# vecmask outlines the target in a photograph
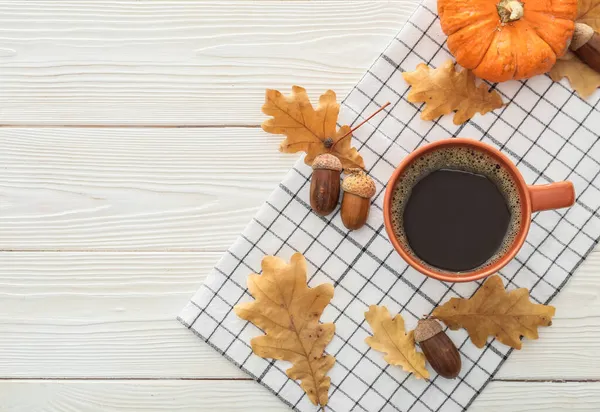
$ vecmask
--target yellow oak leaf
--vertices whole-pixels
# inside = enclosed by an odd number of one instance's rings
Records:
[[[248,279],[248,288],[255,301],[235,305],[234,311],[240,318],[250,321],[267,334],[251,339],[251,346],[254,353],[262,358],[271,358],[290,362],[294,365],[285,372],[289,378],[301,381],[301,386],[313,404],[323,407],[327,404],[330,379],[326,374],[333,367],[335,360],[334,356],[324,354],[324,349],[334,336],[335,327],[333,323],[319,324],[319,318],[333,297],[334,289],[331,284],[322,284],[313,288],[307,287],[306,260],[300,253],[295,253],[288,264],[282,259],[272,256],[265,256],[262,261],[262,275],[251,274]]]
[[[453,119],[454,124],[458,125],[464,123],[478,113],[483,114],[503,106],[502,97],[494,90],[489,92],[487,86],[483,83],[476,87],[474,74],[468,70],[456,71],[453,60],[448,60],[440,68],[432,69],[423,63],[419,64],[414,72],[403,72],[403,79],[412,86],[407,98],[410,103],[426,103],[421,115],[422,120],[433,120],[441,116],[455,112]]]
[[[552,68],[549,74],[553,81],[560,81],[564,76],[568,79],[571,86],[581,97],[586,98],[593,94],[600,85],[600,74],[591,68],[577,57],[573,55],[569,60],[559,59]]]
[[[486,280],[473,296],[468,299],[452,298],[443,305],[436,308],[432,314],[433,318],[443,321],[450,329],[455,330],[462,328],[466,329],[474,345],[480,348],[484,346],[489,336],[494,336],[499,342],[517,349],[521,349],[522,343],[519,337],[523,336],[529,339],[538,339],[538,326],[551,326],[551,320],[555,313],[555,307],[532,303],[529,299],[529,290],[522,288],[507,292],[504,287],[500,276],[494,275]]]
[[[571,86],[581,97],[586,98],[590,96],[600,85],[600,74],[591,68],[570,51],[566,55],[556,61],[549,74],[553,81],[560,81],[563,77],[567,78]],[[593,28],[596,32],[600,32],[600,0],[578,0],[578,15],[576,21],[580,23],[584,23]]]
[[[392,319],[388,310],[385,306],[370,305],[368,312],[365,312],[365,317],[370,326],[373,331],[373,336],[365,338],[365,342],[375,350],[385,354],[384,359],[388,364],[400,366],[407,372],[413,373],[417,379],[426,379],[430,376],[425,366],[426,362],[424,354],[416,351],[414,335],[414,331],[410,331],[407,335],[402,315],[398,314]]]
[[[328,153],[332,154],[339,158],[343,168],[365,168],[364,161],[356,149],[351,146],[351,130],[349,126],[343,126],[338,129],[336,124],[338,117],[340,105],[336,100],[336,94],[331,90],[326,91],[320,98],[316,110],[312,105],[304,88],[297,86],[293,86],[291,96],[285,96],[278,91],[269,89],[266,91],[265,102],[262,108],[263,113],[273,117],[262,123],[263,131],[274,134],[283,134],[287,138],[280,144],[280,151],[286,153],[294,153],[302,151],[306,153],[304,160],[306,164],[311,165],[315,157],[321,154]]]
[[[582,23],[586,24],[591,27],[596,31],[600,31],[600,0],[578,0],[578,12],[576,21]]]

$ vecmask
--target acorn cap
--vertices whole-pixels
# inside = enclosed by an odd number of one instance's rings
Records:
[[[342,165],[340,161],[336,156],[329,154],[321,154],[315,158],[312,164],[313,170],[320,169],[325,169],[338,171],[342,171]]]
[[[575,23],[574,32],[570,44],[569,48],[572,50],[576,50],[580,48],[589,41],[594,34],[594,30],[589,26],[585,24],[581,23]]]
[[[443,331],[442,327],[436,320],[432,319],[425,319],[423,320],[419,320],[416,328],[414,332],[414,338],[417,343],[425,341]]]
[[[344,192],[347,192],[367,199],[373,197],[376,191],[376,187],[373,179],[366,174],[362,169],[349,169],[345,172],[348,173],[344,178],[342,182],[342,188]]]

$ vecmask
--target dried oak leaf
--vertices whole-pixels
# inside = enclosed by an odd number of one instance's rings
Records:
[[[433,120],[443,115],[456,111],[453,120],[454,124],[458,125],[464,123],[478,113],[483,114],[503,106],[502,97],[494,90],[489,92],[487,86],[483,83],[476,87],[474,74],[468,70],[456,71],[452,60],[448,60],[440,67],[436,69],[431,69],[424,63],[419,64],[414,72],[403,72],[403,79],[412,86],[407,98],[410,103],[425,103],[425,107],[421,114],[422,120]]]
[[[586,24],[591,27],[596,31],[600,30],[600,0],[578,0],[578,12],[576,21]]]
[[[505,290],[500,276],[494,275],[486,280],[477,292],[469,299],[452,298],[443,305],[436,308],[432,313],[432,317],[442,321],[452,330],[462,328],[466,329],[473,343],[480,348],[484,346],[489,336],[494,336],[499,342],[517,349],[521,349],[521,336],[531,339],[538,339],[538,326],[551,326],[551,320],[555,313],[555,307],[532,303],[529,299],[529,291],[523,287],[509,292]]]
[[[414,330],[406,334],[404,322],[402,315],[398,314],[392,319],[388,310],[385,306],[370,305],[368,312],[365,312],[365,317],[370,326],[373,331],[373,336],[365,338],[365,341],[370,347],[379,352],[385,353],[384,360],[391,365],[401,366],[406,372],[413,373],[417,379],[426,379],[430,376],[425,366],[426,362],[424,354],[416,351],[414,335]]]
[[[571,86],[581,97],[586,98],[590,96],[600,85],[600,74],[591,68],[571,52],[569,52],[562,58],[557,60],[549,74],[553,81],[560,81],[563,77],[567,78]],[[576,21],[587,25],[593,28],[596,32],[600,32],[600,0],[579,0],[578,5],[578,16]]]
[[[338,129],[336,124],[340,107],[336,100],[336,94],[331,90],[326,91],[320,98],[316,110],[312,105],[304,88],[297,86],[293,86],[291,96],[285,96],[277,90],[266,89],[265,102],[262,108],[263,113],[273,117],[262,123],[263,131],[274,134],[284,134],[287,138],[280,144],[280,151],[286,153],[294,153],[302,151],[306,153],[304,160],[306,164],[311,165],[315,157],[321,154],[328,153],[332,154],[339,158],[343,168],[365,168],[364,161],[356,149],[351,146],[350,126],[343,126]]]
[[[251,346],[254,353],[260,357],[277,359],[291,362],[293,366],[285,372],[289,378],[301,381],[301,386],[313,404],[323,407],[327,404],[330,379],[326,374],[333,366],[336,360],[332,355],[324,355],[324,349],[334,336],[335,327],[333,323],[320,324],[319,319],[324,309],[333,297],[334,289],[331,284],[322,284],[313,288],[307,287],[306,260],[300,253],[295,253],[288,264],[282,259],[272,256],[265,256],[262,261],[262,275],[251,274],[248,279],[248,288],[255,301],[236,305],[234,311],[240,318],[250,321],[267,334],[251,339]]]
[[[586,98],[590,96],[600,85],[600,74],[591,68],[577,57],[574,56],[568,60],[558,59],[549,74],[553,81],[560,81],[564,76],[568,79],[571,86],[581,97]]]

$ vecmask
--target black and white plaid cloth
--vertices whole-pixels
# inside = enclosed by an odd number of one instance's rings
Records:
[[[415,379],[397,367],[385,364],[381,353],[373,351],[364,343],[371,330],[363,317],[370,304],[386,305],[392,314],[401,313],[409,328],[413,328],[419,318],[453,296],[470,297],[479,283],[450,284],[427,278],[408,266],[393,249],[383,227],[382,204],[386,183],[392,172],[406,154],[423,144],[452,136],[471,137],[497,146],[516,163],[528,183],[540,184],[568,179],[575,183],[577,203],[569,209],[535,214],[527,241],[517,257],[502,270],[501,275],[509,289],[528,287],[535,302],[547,303],[557,294],[600,238],[600,138],[599,92],[586,101],[574,94],[566,83],[554,83],[546,76],[538,76],[527,81],[513,81],[495,85],[508,106],[459,126],[453,125],[451,115],[432,122],[419,119],[420,107],[406,101],[408,87],[400,73],[413,70],[422,61],[435,68],[450,58],[436,13],[436,0],[427,0],[415,13],[405,27],[344,101],[339,124],[356,124],[389,100],[392,104],[386,113],[381,113],[355,132],[354,141],[377,185],[367,226],[351,233],[344,228],[338,211],[324,219],[313,213],[308,203],[311,169],[299,160],[210,274],[204,284],[181,313],[179,319],[188,328],[297,411],[316,411],[296,381],[286,378],[285,371],[290,365],[285,362],[262,359],[252,354],[249,344],[252,337],[262,334],[260,330],[237,317],[232,310],[235,304],[253,299],[246,290],[247,277],[251,272],[259,273],[261,259],[266,255],[276,255],[288,260],[295,250],[302,252],[308,261],[309,286],[327,282],[335,284],[335,296],[322,317],[323,322],[335,322],[337,333],[325,350],[336,357],[336,364],[330,373],[332,381],[328,412],[362,411],[459,411],[467,409],[509,356],[512,350],[492,339],[484,349],[475,348],[464,331],[448,332],[461,351],[463,366],[459,379],[447,380],[433,374],[430,383]]]

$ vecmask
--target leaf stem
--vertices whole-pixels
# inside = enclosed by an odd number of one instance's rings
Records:
[[[336,141],[332,146],[332,149],[338,143],[348,136],[352,134],[353,132],[359,128],[384,109],[391,104],[389,101],[382,106],[356,126],[354,127],[348,132]]]

